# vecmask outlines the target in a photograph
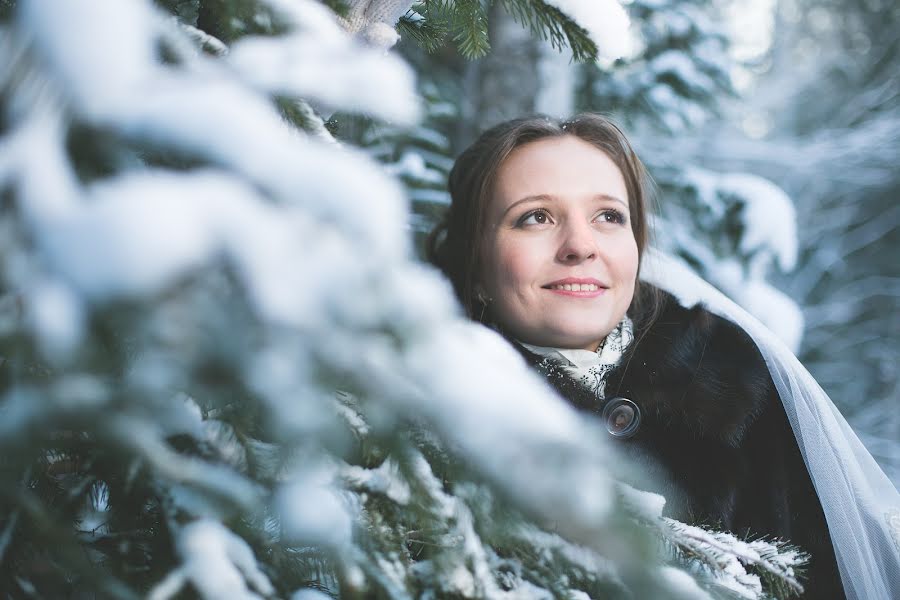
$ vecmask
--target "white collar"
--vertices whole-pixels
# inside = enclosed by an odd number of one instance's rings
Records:
[[[564,367],[568,374],[589,388],[600,398],[605,397],[605,382],[608,372],[618,365],[625,350],[634,339],[633,330],[633,323],[627,315],[607,336],[595,352],[582,349],[571,349],[537,346],[520,342],[523,347],[547,360],[554,362]]]

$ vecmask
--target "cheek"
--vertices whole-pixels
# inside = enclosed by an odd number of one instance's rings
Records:
[[[639,265],[639,255],[636,242],[631,236],[627,242],[614,245],[608,257],[610,268],[614,275],[620,282],[633,281],[636,279]]]
[[[490,256],[485,265],[484,271],[486,276],[485,286],[491,288],[502,284],[505,290],[509,290],[510,286],[518,288],[532,284],[536,278],[539,265],[537,254],[532,246],[525,244],[518,244],[508,240],[496,240],[490,249]]]

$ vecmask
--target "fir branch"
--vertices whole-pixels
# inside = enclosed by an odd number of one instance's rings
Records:
[[[436,51],[445,43],[449,30],[448,24],[440,19],[428,18],[411,8],[398,22],[397,28],[402,37],[407,37],[411,39],[429,53]]]
[[[198,12],[199,10],[200,0],[154,0],[156,4],[176,17],[183,22],[195,25],[197,21]]]
[[[542,39],[549,40],[552,46],[560,51],[566,46],[572,50],[574,61],[583,62],[596,60],[598,53],[597,45],[590,37],[587,31],[580,25],[559,9],[546,3],[542,0],[503,0],[504,7],[516,21],[528,28]]]
[[[343,18],[346,17],[349,11],[349,3],[345,0],[322,0],[322,3],[329,7],[336,15]]]
[[[803,594],[803,587],[799,582],[798,576],[802,574],[802,567],[809,559],[808,555],[784,542],[760,540],[749,542],[740,539],[731,533],[711,531],[662,516],[665,500],[656,494],[641,491],[621,483],[618,490],[620,502],[633,519],[658,534],[660,538],[682,562],[697,562],[712,575],[711,581],[705,582],[714,587],[744,593],[744,597],[755,598],[764,590],[780,600]]]
[[[77,574],[80,587],[98,591],[103,596],[137,600],[138,594],[116,575],[102,570],[102,564],[94,561],[71,531],[65,518],[51,503],[45,502],[30,489],[1,490],[0,498],[12,503],[17,514],[22,513],[22,521],[27,521],[29,530],[24,538],[25,551],[19,545],[18,552],[31,558],[30,564],[15,566],[15,582],[21,586],[29,585],[34,592],[55,588],[65,578],[69,584],[73,574]],[[53,548],[53,560],[43,564],[34,561],[35,555],[45,560],[47,548]],[[35,576],[43,578],[37,589],[29,580]],[[8,574],[4,572],[3,582]]]
[[[746,585],[739,578],[740,573],[735,574],[735,559],[743,566],[746,574],[748,568],[757,572],[766,583],[766,589],[772,593],[774,597],[782,599],[801,595],[804,589],[798,578],[800,571],[799,567],[807,561],[809,557],[798,550],[786,544],[761,540],[753,542],[743,542],[733,535],[725,532],[711,532],[696,526],[691,526],[669,518],[661,518],[660,523],[661,529],[667,541],[682,555],[698,557],[716,572],[734,578],[739,584]]]
[[[467,59],[473,59],[485,56],[490,50],[490,45],[488,33],[488,18],[485,5],[479,0],[425,0],[425,7],[424,14],[425,20],[433,19],[434,27],[442,27],[444,23],[457,44],[458,51]]]
[[[281,115],[289,124],[324,142],[339,145],[339,143],[327,128],[324,119],[318,115],[309,103],[302,99],[287,97],[277,97],[275,101]]]

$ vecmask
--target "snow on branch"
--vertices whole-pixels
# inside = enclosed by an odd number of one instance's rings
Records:
[[[177,595],[185,584],[190,583],[203,598],[228,598],[236,600],[260,600],[273,594],[275,590],[268,578],[259,568],[252,551],[244,540],[217,522],[210,520],[197,520],[180,529],[178,542],[179,552],[184,561],[183,565],[174,571],[148,594],[149,600],[167,600]]]
[[[547,0],[548,4],[556,7],[574,20],[588,32],[598,49],[598,57],[610,61],[627,56],[631,53],[633,42],[629,29],[630,21],[627,13],[618,0]]]
[[[762,579],[766,581],[766,590],[777,590],[781,597],[804,593],[798,577],[809,556],[783,542],[763,540],[744,541],[730,533],[712,531],[680,522],[661,515],[665,500],[661,496],[640,491],[621,483],[619,492],[634,518],[652,527],[677,556],[689,561],[696,560],[700,569],[698,574],[710,576],[708,582],[711,587],[726,589],[741,598],[752,599],[760,597],[764,591]]]

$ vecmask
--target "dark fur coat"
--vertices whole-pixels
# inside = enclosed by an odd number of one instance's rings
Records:
[[[735,325],[699,307],[685,308],[665,293],[662,311],[648,329],[635,323],[635,340],[607,381],[606,397],[627,397],[640,407],[642,418],[638,432],[628,440],[616,440],[616,445],[637,462],[667,499],[666,514],[681,521],[727,530],[747,539],[774,537],[788,540],[811,555],[804,598],[822,600],[845,598],[824,516],[775,386],[763,359],[751,338]],[[558,372],[544,373],[561,394],[581,409],[598,413],[602,404],[577,383]],[[530,363],[537,365],[540,358],[519,347]]]

